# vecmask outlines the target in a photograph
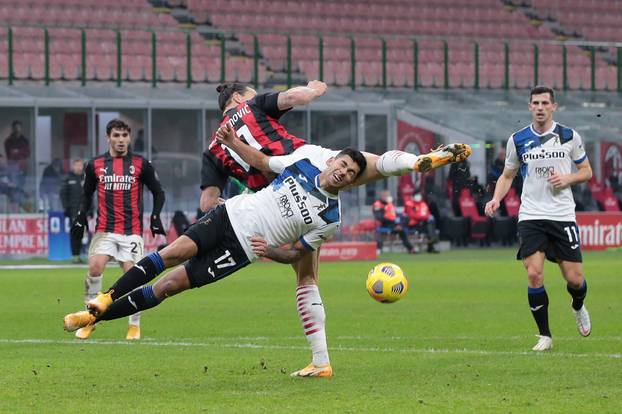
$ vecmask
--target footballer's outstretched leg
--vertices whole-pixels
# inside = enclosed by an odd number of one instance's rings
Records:
[[[292,265],[297,275],[296,303],[299,316],[304,332],[312,352],[312,362],[306,367],[291,374],[293,376],[312,376],[327,377],[332,376],[332,369],[329,359],[325,327],[326,316],[323,304],[317,284],[318,280],[319,249],[309,254],[304,256],[297,262]]]
[[[466,160],[471,155],[472,151],[471,147],[467,144],[453,143],[452,144],[442,145],[427,154],[419,155],[413,169],[418,172],[423,173],[427,172],[439,167],[452,163],[460,162]]]
[[[426,154],[417,155],[403,151],[395,150],[388,151],[380,155],[368,153],[364,153],[369,166],[374,166],[371,168],[367,168],[354,184],[356,186],[366,184],[373,181],[384,179],[389,176],[399,176],[414,172],[424,173],[436,168],[449,164],[464,161],[471,155],[472,151],[471,147],[466,144],[455,143],[453,144],[442,145],[436,149]]]

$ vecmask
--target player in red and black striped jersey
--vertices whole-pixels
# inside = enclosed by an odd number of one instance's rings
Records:
[[[106,134],[109,144],[109,151],[92,159],[86,166],[83,193],[80,208],[72,228],[72,238],[81,238],[87,224],[86,213],[90,210],[94,193],[97,193],[97,222],[94,236],[89,249],[89,268],[85,284],[85,302],[94,298],[101,289],[103,270],[110,259],[115,257],[124,271],[129,270],[143,255],[142,222],[143,206],[143,187],[146,185],[153,195],[153,209],[150,219],[150,227],[152,234],[165,234],[160,218],[160,213],[165,200],[164,192],[151,163],[140,155],[132,154],[130,150],[130,127],[123,121],[115,119],[107,123]],[[127,339],[140,339],[140,313],[131,316]],[[76,331],[76,336],[81,339],[88,338],[95,326]]]
[[[221,125],[230,123],[248,144],[268,155],[284,155],[289,154],[307,143],[302,139],[291,134],[277,120],[290,109],[280,110],[277,103],[279,93],[268,93],[257,95],[251,99],[240,104],[224,113]],[[250,190],[257,191],[265,187],[271,181],[258,170],[248,165],[234,152],[212,140],[208,149],[203,155],[202,180],[202,189],[211,186],[215,186],[222,190],[229,176],[233,177],[244,183]]]
[[[158,230],[162,227],[158,222],[161,209],[164,202],[164,193],[151,163],[141,156],[129,152],[122,156],[113,157],[110,152],[106,153],[92,159],[87,165],[85,172],[84,191],[80,211],[89,211],[93,193],[97,192],[97,221],[95,232],[104,232],[128,235],[142,235],[143,193],[143,186],[147,186],[154,196],[154,210],[151,216],[152,227],[155,226]]]
[[[327,88],[325,83],[315,80],[306,86],[296,87],[283,92],[259,94],[253,89],[243,84],[220,85],[217,89],[219,93],[219,106],[223,113],[220,130],[224,126],[231,126],[241,141],[269,156],[288,155],[309,146],[305,141],[288,133],[279,121],[280,117],[293,107],[306,105],[324,94]],[[317,287],[319,251],[315,250],[304,256],[293,265],[297,275],[299,294],[296,298],[301,299],[302,292],[311,296],[312,300],[304,301],[304,306],[297,308],[313,353],[313,361],[311,365],[292,374],[298,376],[323,376],[329,364],[324,327],[325,315]],[[215,133],[208,149],[203,155],[200,209],[205,212],[221,202],[220,196],[229,177],[234,177],[245,184],[252,190],[259,190],[268,184],[272,177],[267,177],[244,161],[242,157],[224,144],[217,141]],[[389,176],[414,172],[425,172],[448,163],[466,159],[471,153],[470,146],[462,144],[451,144],[431,153],[419,156],[399,151],[389,151],[381,155],[364,153],[368,166],[353,185],[360,185]],[[316,151],[331,151],[314,145]],[[306,329],[313,324],[314,329]]]

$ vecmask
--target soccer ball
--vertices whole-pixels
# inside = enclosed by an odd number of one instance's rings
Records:
[[[370,270],[366,282],[366,288],[371,297],[380,302],[385,303],[392,303],[404,297],[408,289],[408,281],[400,267],[392,263],[385,262],[377,265]]]

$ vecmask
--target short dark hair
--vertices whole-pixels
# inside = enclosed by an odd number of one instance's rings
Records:
[[[226,83],[224,84],[220,84],[216,89],[219,93],[218,102],[220,110],[223,111],[228,104],[234,92],[243,93],[249,88],[248,85],[240,83]]]
[[[551,103],[555,103],[555,93],[553,89],[551,87],[543,85],[538,85],[531,89],[530,94],[530,101],[529,99],[530,103],[533,95],[537,95],[547,93],[550,93]]]
[[[127,125],[124,121],[115,118],[108,122],[106,126],[106,135],[110,135],[112,129],[127,130],[128,133],[131,133],[131,129],[128,124]]]
[[[12,123],[12,127],[15,127],[17,125],[23,126],[22,122],[18,120],[14,120]]]
[[[364,155],[358,150],[349,147],[342,150],[337,154],[335,158],[337,158],[348,155],[359,167],[360,169],[355,178],[359,178],[366,168],[367,162]]]

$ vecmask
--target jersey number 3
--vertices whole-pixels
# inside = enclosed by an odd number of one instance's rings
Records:
[[[258,150],[262,150],[262,147],[256,140],[250,131],[247,125],[244,125],[237,130],[236,129],[236,133],[239,138],[243,138],[249,145]],[[234,158],[237,163],[244,168],[246,172],[250,171],[250,165],[243,160],[238,154],[223,144],[221,144],[222,148],[229,152],[232,158]]]

